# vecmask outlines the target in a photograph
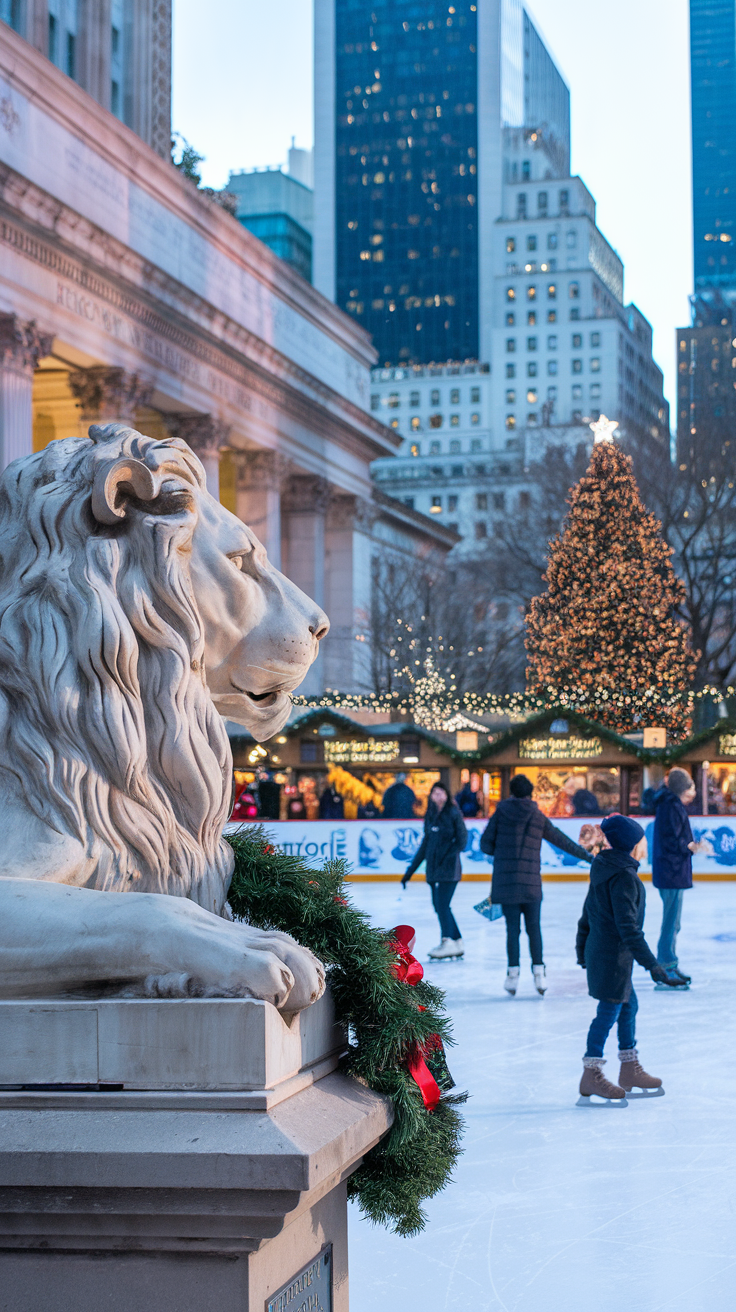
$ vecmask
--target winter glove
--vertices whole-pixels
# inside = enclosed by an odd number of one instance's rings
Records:
[[[678,987],[678,981],[671,977],[662,965],[656,965],[650,969],[650,974],[655,983],[659,983],[674,987]]]

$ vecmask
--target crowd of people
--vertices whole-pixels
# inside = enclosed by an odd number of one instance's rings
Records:
[[[691,978],[678,969],[677,944],[684,892],[692,886],[692,857],[696,850],[687,809],[696,794],[693,782],[686,770],[673,768],[654,797],[653,883],[662,901],[662,921],[656,956],[643,934],[646,892],[637,870],[648,853],[644,830],[635,819],[615,813],[601,820],[602,843],[589,852],[555,827],[533,799],[533,783],[523,774],[511,780],[511,797],[498,804],[481,837],[481,850],[493,858],[490,904],[499,907],[506,923],[508,966],[503,988],[513,997],[519,987],[521,920],[523,915],[535,988],[543,996],[547,988],[540,915],[542,902],[541,849],[544,840],[590,864],[590,885],[578,925],[576,945],[577,961],[586,970],[589,994],[599,1003],[588,1033],[580,1095],[583,1105],[593,1097],[622,1102],[629,1095],[657,1096],[662,1080],[647,1073],[640,1064],[636,1044],[637,999],[631,982],[634,960],[649,971],[658,989],[688,989]],[[452,898],[462,877],[461,856],[468,838],[461,806],[463,791],[453,800],[444,786],[438,783],[431,790],[421,844],[401,880],[404,888],[423,862],[440,928],[441,941],[428,955],[435,960],[463,958],[465,950],[461,932],[451,909]],[[614,1025],[618,1027],[620,1072],[616,1085],[603,1076],[605,1042]]]

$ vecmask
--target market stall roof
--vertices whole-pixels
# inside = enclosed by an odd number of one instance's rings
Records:
[[[686,759],[699,761],[706,760],[736,759],[736,716],[730,715],[718,720],[716,724],[708,727],[680,744],[667,750],[667,764],[673,764],[680,760]]]
[[[287,725],[282,732],[285,737],[294,737],[327,722],[346,734],[378,740],[408,737],[424,741],[439,754],[444,755],[461,764],[477,763],[483,759],[487,749],[471,752],[459,750],[455,744],[455,734],[441,731],[430,731],[409,721],[397,721],[372,725],[363,724],[331,708],[318,708],[307,712]]]
[[[494,733],[478,729],[478,750],[464,750],[457,747],[457,735],[453,732],[430,730],[406,720],[365,724],[329,706],[310,709],[292,719],[281,732],[290,739],[327,723],[346,735],[378,740],[408,737],[422,740],[435,751],[460,765],[492,767],[526,760],[531,763],[544,757],[519,757],[518,743],[546,735],[560,744],[571,735],[586,739],[597,738],[605,750],[595,758],[602,762],[605,755],[618,762],[645,765],[658,763],[666,768],[682,759],[696,760],[736,756],[736,716],[731,715],[685,740],[659,749],[643,747],[643,733],[623,735],[562,705],[553,705]],[[247,730],[231,722],[226,722],[231,741],[256,742]],[[722,751],[722,739],[734,735],[734,753]],[[563,756],[555,749],[555,759],[572,760],[576,758]],[[559,726],[559,733],[551,731],[555,721]],[[569,727],[561,732],[562,721]]]
[[[563,706],[556,706],[535,714],[493,736],[489,745],[482,753],[484,763],[531,763],[553,760],[579,762],[607,759],[612,763],[633,764],[664,759],[664,750],[644,750],[640,741],[641,735],[626,736]]]

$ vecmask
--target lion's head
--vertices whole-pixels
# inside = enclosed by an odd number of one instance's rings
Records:
[[[57,832],[73,835],[100,857],[95,887],[179,893],[214,911],[223,909],[232,861],[221,835],[230,801],[232,755],[220,713],[245,725],[260,740],[281,729],[289,713],[289,693],[303,680],[329,624],[320,609],[267,562],[266,552],[248,528],[207,493],[203,467],[183,441],[155,441],[119,424],[90,428],[90,440],[69,438],[10,465],[0,479],[0,689],[7,703],[1,764],[16,776],[33,811]]]

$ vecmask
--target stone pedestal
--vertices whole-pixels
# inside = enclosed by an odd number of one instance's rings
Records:
[[[246,1000],[110,1000],[93,1002],[39,1001],[0,1004],[0,1312],[222,1312],[265,1312],[280,1290],[320,1290],[316,1304],[293,1296],[273,1302],[272,1312],[306,1308],[347,1312],[346,1179],[391,1124],[389,1103],[336,1070],[343,1042],[327,997],[288,1024],[270,1004]]]

